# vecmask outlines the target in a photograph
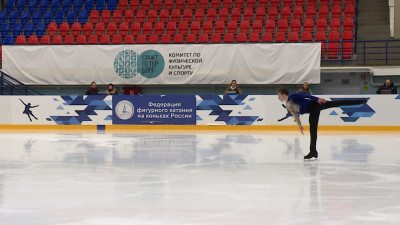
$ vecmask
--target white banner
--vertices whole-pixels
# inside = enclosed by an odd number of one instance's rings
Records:
[[[3,71],[28,85],[87,85],[94,81],[100,84],[133,84],[137,85],[156,84],[227,84],[235,78],[239,84],[299,84],[307,81],[312,84],[320,83],[320,43],[294,43],[292,44],[241,44],[185,45],[87,45],[65,46],[60,45],[52,46],[3,46]]]

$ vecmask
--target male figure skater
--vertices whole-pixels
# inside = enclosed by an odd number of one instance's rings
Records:
[[[296,121],[301,133],[304,135],[303,129],[299,116],[301,114],[309,113],[310,135],[310,153],[304,157],[305,161],[313,158],[318,159],[318,153],[316,147],[317,133],[320,111],[326,109],[334,107],[354,105],[365,104],[367,101],[367,99],[352,100],[344,100],[330,101],[310,95],[306,94],[289,94],[288,90],[284,88],[278,88],[277,91],[278,99],[282,102],[286,102],[286,109],[289,111]]]

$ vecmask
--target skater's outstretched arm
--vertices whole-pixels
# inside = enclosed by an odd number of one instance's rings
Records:
[[[304,128],[302,126],[301,121],[299,117],[298,113],[297,113],[292,109],[291,104],[292,104],[291,102],[287,102],[286,109],[287,107],[287,109],[291,114],[294,118],[299,128],[301,133],[304,135]]]
[[[26,106],[26,104],[22,101],[23,100],[19,98],[20,101]]]

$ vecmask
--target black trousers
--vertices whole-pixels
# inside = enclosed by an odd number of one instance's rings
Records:
[[[310,152],[315,152],[317,151],[316,147],[317,137],[318,125],[320,113],[320,111],[326,109],[335,107],[344,106],[357,105],[365,103],[365,100],[361,99],[359,100],[347,100],[327,101],[326,103],[320,104],[319,103],[312,100],[307,108],[306,112],[309,113],[310,136]]]

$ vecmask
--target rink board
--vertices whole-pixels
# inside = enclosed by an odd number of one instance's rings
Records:
[[[86,96],[68,95],[66,96],[0,96],[2,104],[0,111],[0,129],[72,129],[101,130],[170,129],[222,130],[226,129],[243,130],[297,130],[293,117],[278,121],[286,116],[287,112],[275,95],[172,95],[116,96],[98,95]],[[321,129],[332,130],[382,130],[395,131],[400,130],[400,119],[397,115],[400,110],[400,95],[326,95],[318,96],[329,100],[369,98],[368,103],[364,105],[340,107],[325,110],[321,112],[319,124]],[[308,115],[301,115],[302,124],[307,128],[308,122]]]

